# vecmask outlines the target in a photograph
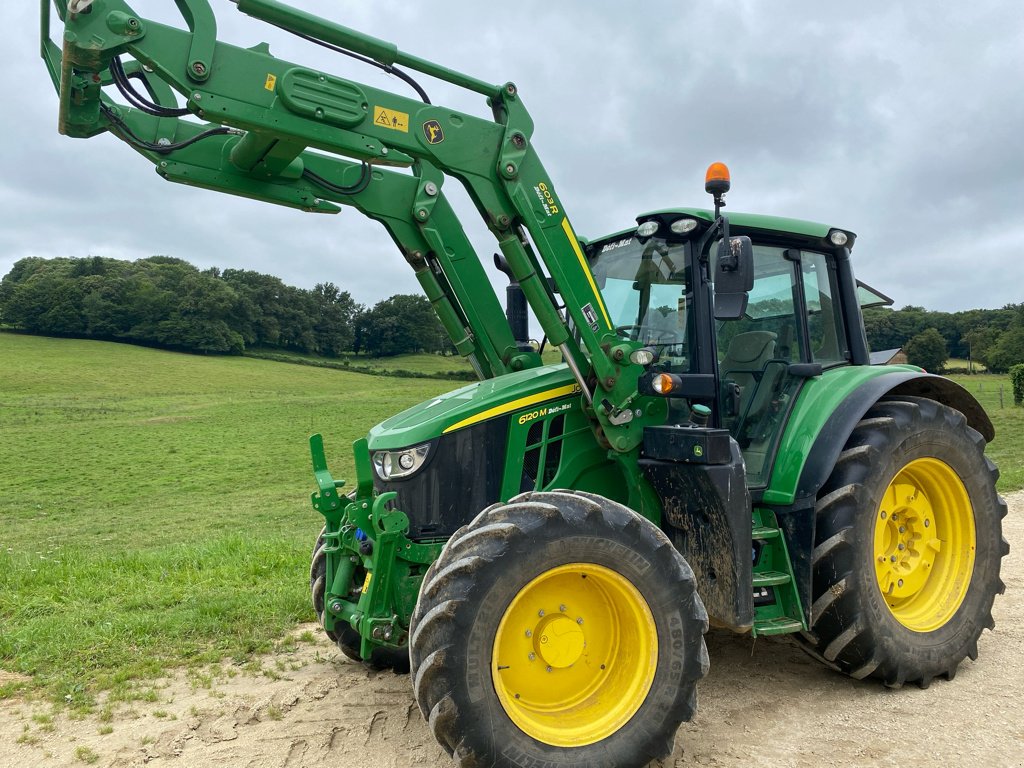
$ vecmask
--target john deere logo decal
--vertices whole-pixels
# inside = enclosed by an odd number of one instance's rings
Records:
[[[444,141],[444,134],[440,123],[436,120],[430,120],[422,124],[422,128],[425,137],[428,144],[433,145],[438,144]]]

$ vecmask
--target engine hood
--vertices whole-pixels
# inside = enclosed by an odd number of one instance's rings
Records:
[[[375,426],[369,432],[369,446],[371,450],[397,449],[429,441],[448,433],[520,410],[570,397],[578,397],[581,391],[564,363],[531,369],[472,384],[423,402],[403,411]]]

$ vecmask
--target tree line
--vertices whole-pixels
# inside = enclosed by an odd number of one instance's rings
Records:
[[[311,291],[287,285],[276,277],[247,270],[213,268],[202,270],[181,259],[159,255],[130,262],[96,256],[84,258],[21,258],[0,282],[0,323],[34,334],[115,340],[201,353],[240,354],[253,347],[335,357],[348,353],[388,356],[417,352],[453,352],[443,329],[424,296],[396,295],[368,308],[357,303],[349,293],[330,282],[317,284]]]
[[[865,328],[871,350],[903,348],[911,362],[932,371],[941,371],[949,357],[983,363],[991,372],[1004,373],[1017,364],[1024,363],[1024,304],[1011,304],[999,309],[978,309],[951,313],[930,311],[918,306],[908,306],[898,310],[886,308],[871,308],[864,311]]]
[[[286,285],[277,277],[246,270],[213,268],[201,270],[181,259],[159,255],[130,262],[95,256],[84,258],[21,258],[0,283],[0,323],[31,333],[125,341],[201,353],[238,354],[251,347],[336,357],[357,352],[376,357],[418,352],[454,352],[428,301],[422,295],[395,295],[369,308],[358,304],[349,292],[328,281],[308,290]],[[872,350],[903,348],[912,362],[932,371],[941,371],[948,357],[975,360],[994,372],[1005,372],[1024,361],[1024,304],[1012,304],[1000,309],[944,313],[909,305],[901,309],[871,308],[864,311],[865,330]]]

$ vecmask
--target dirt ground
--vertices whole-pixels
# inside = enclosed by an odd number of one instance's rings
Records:
[[[1003,526],[1012,550],[1002,569],[1008,592],[995,603],[996,631],[983,633],[978,662],[965,661],[953,683],[938,680],[926,691],[911,686],[894,692],[878,684],[855,682],[823,668],[787,640],[759,639],[713,631],[708,637],[712,671],[699,688],[699,715],[678,732],[675,751],[664,766],[894,766],[899,765],[1024,766],[1024,660],[1024,492],[1009,497],[1010,513]],[[211,683],[182,675],[158,683],[158,700],[113,706],[111,720],[95,714],[75,721],[62,714],[47,722],[50,706],[15,700],[0,701],[0,768],[98,765],[104,768],[214,766],[250,768],[296,768],[302,766],[359,766],[365,768],[453,765],[432,739],[413,701],[408,676],[371,672],[346,660],[316,631],[317,643],[299,643],[297,650],[263,659],[262,671],[228,668]]]

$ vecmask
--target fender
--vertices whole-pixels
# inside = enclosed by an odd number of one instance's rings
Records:
[[[792,503],[775,505],[766,498],[764,502],[773,507],[790,556],[797,590],[806,621],[810,622],[812,567],[811,559],[815,538],[814,509],[818,492],[826,481],[855,427],[873,405],[882,397],[899,395],[929,398],[956,409],[965,415],[970,426],[990,442],[995,438],[995,431],[991,421],[978,401],[963,387],[943,377],[904,369],[884,374],[864,382],[850,393],[833,411],[818,433],[810,449],[796,485]]]
[[[901,372],[884,375],[865,383],[846,398],[832,414],[816,438],[800,476],[793,506],[803,506],[802,501],[815,499],[818,491],[828,478],[849,436],[868,410],[882,397],[903,395],[921,397],[938,401],[963,413],[971,427],[976,430],[990,443],[995,437],[994,425],[978,401],[963,386],[943,377],[926,373]]]

